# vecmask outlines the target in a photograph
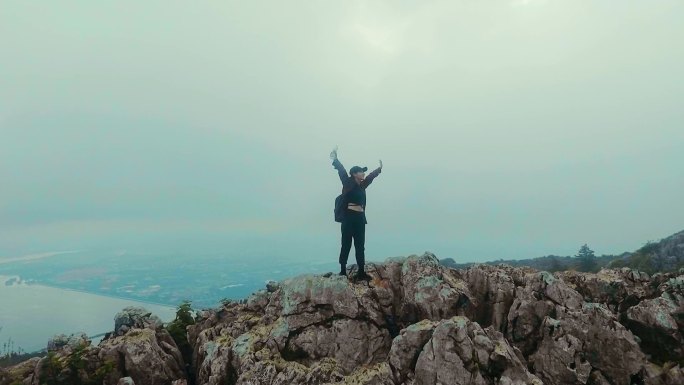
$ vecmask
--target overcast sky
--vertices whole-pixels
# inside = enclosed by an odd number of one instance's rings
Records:
[[[337,260],[340,238],[339,224],[333,221],[333,202],[341,187],[328,155],[336,144],[344,166],[362,165],[374,170],[382,158],[384,171],[367,190],[366,256],[371,260],[432,250],[439,257],[467,261],[574,254],[585,242],[599,254],[624,252],[684,229],[684,22],[684,1],[610,1],[246,1],[236,2],[104,1],[36,2],[3,0],[0,11],[0,259],[36,253],[95,248],[269,253],[281,258]]]

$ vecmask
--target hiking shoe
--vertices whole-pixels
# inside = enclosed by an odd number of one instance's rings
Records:
[[[356,279],[354,280],[362,280],[369,281],[373,278],[364,272],[357,272],[354,278]]]

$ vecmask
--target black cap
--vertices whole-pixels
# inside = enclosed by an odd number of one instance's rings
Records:
[[[355,173],[361,172],[365,172],[367,171],[367,167],[354,166],[349,170],[349,174],[352,175]]]

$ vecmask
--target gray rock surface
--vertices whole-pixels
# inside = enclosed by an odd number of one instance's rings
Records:
[[[116,364],[110,377],[120,378],[126,376],[131,378],[137,384],[162,385],[168,384],[175,380],[186,379],[185,368],[181,354],[172,338],[165,330],[155,331],[149,328],[134,328],[124,335],[108,339],[99,345],[96,354],[99,362],[112,362]]]
[[[161,327],[163,323],[160,318],[148,311],[142,307],[133,307],[127,307],[115,315],[115,326],[114,333],[117,335],[123,335],[129,330],[135,328],[150,328],[155,329]]]
[[[390,259],[381,264],[368,263],[366,269],[372,280],[358,282],[333,274],[306,274],[274,283],[244,299],[224,302],[217,308],[197,312],[197,322],[189,327],[186,333],[192,349],[192,362],[185,363],[176,345],[157,318],[142,309],[126,309],[116,316],[115,332],[96,346],[84,347],[82,379],[89,379],[108,364],[112,366],[102,385],[116,385],[126,376],[137,384],[164,385],[196,384],[201,385],[369,384],[386,385],[477,384],[495,385],[550,384],[624,385],[628,384],[669,385],[683,383],[682,354],[684,274],[674,273],[647,275],[631,269],[603,270],[596,274],[571,272],[550,273],[503,265],[491,266],[476,265],[461,271],[441,266],[433,253]],[[58,359],[65,362],[74,349],[60,337],[52,342]],[[24,381],[30,385],[45,364],[42,358]],[[6,378],[7,369],[0,371],[0,379]]]
[[[131,377],[124,377],[120,379],[117,385],[135,385],[135,383]]]
[[[109,385],[132,384],[161,385],[183,385],[187,379],[184,362],[176,344],[167,331],[154,321],[157,317],[138,309],[132,311],[128,308],[118,314],[127,314],[131,322],[118,322],[122,318],[117,316],[116,326],[121,330],[125,326],[129,328],[121,335],[112,334],[100,342],[98,346],[92,346],[86,336],[82,334],[68,336],[60,335],[53,337],[49,342],[50,353],[47,357],[37,358],[31,372],[24,375],[22,383],[28,385],[42,385],[48,382],[55,384],[95,384]],[[0,385],[15,385],[17,382],[4,382],[0,381]]]
[[[541,381],[529,372],[513,347],[510,346],[501,333],[491,328],[484,330],[476,323],[464,317],[457,316],[452,318],[440,321],[435,327],[430,338],[420,351],[415,367],[415,385],[442,384],[471,384],[475,385],[496,384],[513,384],[520,385],[529,384],[542,385]]]
[[[90,340],[85,333],[79,333],[70,335],[60,334],[54,336],[48,340],[47,349],[49,351],[57,351],[67,346],[73,349],[78,346],[83,346],[90,345]]]
[[[640,337],[644,351],[650,354],[659,361],[684,361],[684,275],[670,279],[660,285],[659,290],[663,293],[658,297],[644,300],[627,310],[624,316],[624,322],[634,333]]]

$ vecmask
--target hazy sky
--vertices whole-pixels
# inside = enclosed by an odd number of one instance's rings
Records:
[[[339,224],[333,221],[333,201],[341,187],[328,155],[337,143],[342,164],[375,167],[382,158],[384,170],[368,190],[366,255],[371,260],[426,251],[464,261],[574,254],[584,242],[598,253],[620,253],[684,229],[684,22],[684,1],[607,1],[246,1],[236,2],[106,1],[36,2],[3,0],[0,11],[0,258],[55,251],[95,248],[182,250],[224,250],[228,253],[269,253],[281,258],[337,260],[340,238]]]

